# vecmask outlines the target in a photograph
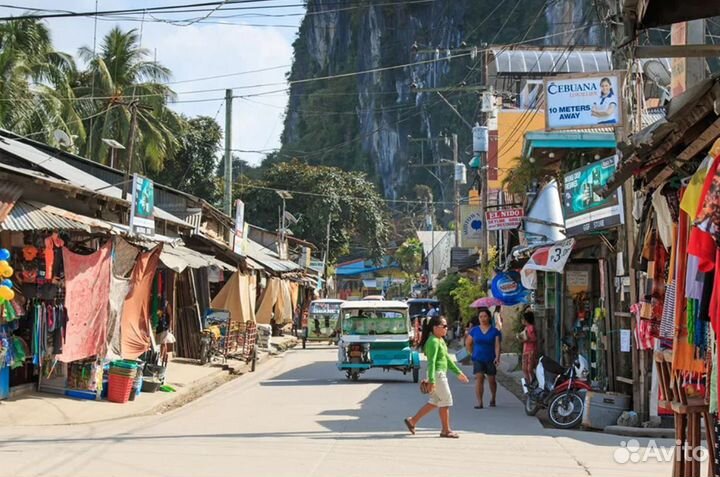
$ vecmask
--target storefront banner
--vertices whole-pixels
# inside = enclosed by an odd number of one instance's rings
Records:
[[[616,71],[611,73],[577,74],[557,76],[544,79],[545,93],[546,130],[559,129],[605,127],[614,127],[622,124],[622,100],[621,96],[622,74]]]
[[[521,270],[521,281],[524,287],[528,289],[536,289],[537,285],[536,276],[536,271],[540,271],[562,273],[576,241],[573,238],[557,242],[551,245],[542,247],[535,250],[529,260]]]
[[[494,298],[498,299],[506,306],[512,306],[528,302],[529,294],[529,290],[524,287],[521,282],[521,278],[518,272],[513,271],[509,272],[503,272],[496,274],[491,283],[491,290]]]
[[[484,217],[478,205],[460,205],[461,235],[461,247],[468,248],[480,247],[482,244],[482,239],[484,231]]]
[[[486,212],[486,220],[488,231],[501,230],[508,230],[517,229],[521,224],[524,213],[523,208],[510,208],[506,209],[489,211]]]
[[[155,231],[154,212],[154,184],[152,180],[134,173],[132,184],[130,227],[131,233],[141,235],[153,236]]]
[[[240,200],[236,200],[236,205],[235,224],[234,231],[233,250],[236,254],[241,255],[243,254],[244,228],[245,223],[244,218],[244,203]]]
[[[624,217],[621,192],[619,188],[606,198],[602,198],[599,193],[607,184],[614,174],[617,166],[617,155],[592,163],[570,172],[564,176],[563,209],[565,219],[566,235],[571,236],[614,227],[624,223]]]

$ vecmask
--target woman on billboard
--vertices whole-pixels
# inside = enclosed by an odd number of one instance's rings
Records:
[[[617,100],[615,95],[609,78],[605,77],[600,82],[600,101],[593,103],[591,115],[601,120],[597,124],[616,124],[617,122],[616,114],[618,109]]]

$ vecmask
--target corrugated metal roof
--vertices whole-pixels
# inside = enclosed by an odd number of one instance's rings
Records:
[[[608,72],[613,70],[612,61],[612,53],[608,50],[590,50],[559,48],[541,48],[533,49],[529,48],[511,49],[495,48],[491,50],[495,59],[494,66],[496,74],[552,74],[575,73],[589,73]],[[671,61],[667,58],[640,59],[641,65],[648,61],[659,61],[671,72]]]
[[[0,149],[17,157],[32,163],[50,173],[61,177],[76,186],[111,197],[118,199],[122,197],[122,190],[59,159],[33,146],[5,137],[0,136]],[[155,206],[155,214],[157,218],[188,227],[192,227],[192,225]]]
[[[36,230],[57,230],[80,231],[90,232],[92,228],[81,222],[74,220],[46,211],[42,210],[27,202],[22,201],[18,201],[13,208],[9,215],[4,221],[0,222],[0,230],[18,232]]]
[[[537,74],[552,73],[591,73],[612,70],[611,52],[603,50],[576,50],[551,48],[537,49],[506,49],[496,48],[491,50],[495,60],[495,69],[498,74],[519,73]]]
[[[283,260],[279,258],[277,254],[273,251],[264,247],[258,243],[248,238],[247,241],[247,256],[256,262],[259,263],[273,271],[279,273],[297,271],[301,269],[300,265],[288,260]]]

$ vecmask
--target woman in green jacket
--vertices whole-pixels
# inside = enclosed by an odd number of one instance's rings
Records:
[[[415,434],[415,429],[420,420],[435,409],[438,409],[442,427],[440,437],[449,438],[459,438],[458,434],[451,430],[450,423],[450,408],[453,403],[452,396],[447,378],[448,369],[455,374],[462,383],[469,383],[468,379],[449,356],[444,338],[447,333],[448,324],[444,316],[435,316],[429,318],[423,323],[422,336],[418,348],[422,349],[427,358],[427,378],[430,384],[429,401],[412,417],[405,419],[405,423],[411,434]]]

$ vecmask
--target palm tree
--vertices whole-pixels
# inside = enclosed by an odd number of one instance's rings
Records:
[[[53,132],[58,129],[75,136],[84,137],[83,125],[73,106],[73,94],[70,82],[75,73],[75,65],[71,56],[58,52],[53,49],[49,30],[45,24],[35,19],[26,19],[11,20],[0,25],[0,126],[30,137],[56,145]]]
[[[109,161],[109,148],[101,139],[108,138],[117,140],[129,148],[132,117],[132,103],[137,105],[137,123],[133,163],[134,169],[146,172],[161,170],[165,159],[170,158],[178,146],[175,135],[183,126],[182,118],[170,110],[167,105],[176,95],[166,84],[171,75],[170,70],[157,62],[148,59],[150,55],[148,50],[140,46],[138,33],[135,29],[125,32],[115,27],[105,37],[96,56],[89,47],[80,48],[79,57],[87,63],[87,68],[79,77],[80,86],[74,90],[79,99],[78,106],[81,115],[86,118],[87,138],[81,149],[82,154],[104,164]]]

